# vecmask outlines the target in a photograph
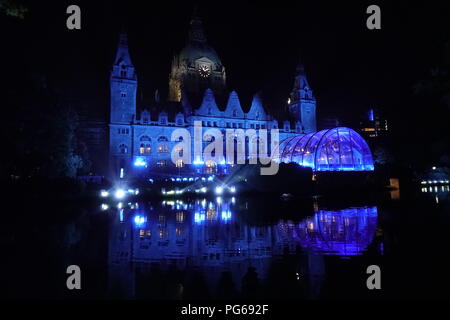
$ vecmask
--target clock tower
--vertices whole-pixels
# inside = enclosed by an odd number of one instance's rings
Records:
[[[204,32],[201,19],[195,13],[190,22],[190,26],[187,44],[173,59],[171,71],[169,79],[169,101],[181,101],[183,92],[189,95],[202,96],[206,89],[211,89],[215,94],[220,94],[226,92],[226,80],[225,69],[218,55],[214,49],[207,44],[207,40]]]
[[[290,95],[289,106],[289,113],[293,116],[295,120],[301,122],[305,133],[310,133],[316,131],[316,100],[310,87],[308,83],[304,69],[304,66],[300,63],[296,70],[296,74],[295,78],[294,87]]]

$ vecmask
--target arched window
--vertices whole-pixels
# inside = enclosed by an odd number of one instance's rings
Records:
[[[159,144],[158,147],[158,153],[168,153],[169,151],[168,145],[166,144]]]
[[[167,123],[167,114],[165,113],[161,113],[159,117],[159,123],[162,125],[166,125]]]
[[[181,126],[184,124],[184,115],[182,113],[178,113],[176,116],[176,125]]]
[[[119,153],[123,154],[127,154],[128,153],[128,149],[126,145],[125,144],[121,144],[119,147]]]
[[[126,66],[124,65],[121,66],[122,69],[120,71],[120,77],[125,78],[126,78],[127,71],[126,70]]]
[[[151,143],[151,139],[149,136],[145,135],[143,136],[141,136],[139,140],[143,143],[140,144],[139,153],[142,154],[150,154],[151,150],[151,146],[150,141]]]
[[[149,143],[141,143],[140,146],[139,153],[142,154],[150,154],[151,150],[151,147]]]
[[[165,136],[160,136],[157,141],[160,142],[167,142],[170,140]]]

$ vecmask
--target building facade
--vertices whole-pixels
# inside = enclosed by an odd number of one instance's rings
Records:
[[[168,101],[162,103],[154,99],[159,111],[154,112],[155,106],[136,110],[136,94],[138,86],[136,71],[130,56],[126,34],[120,34],[119,45],[110,78],[111,98],[109,132],[109,149],[110,165],[113,175],[131,173],[137,170],[141,173],[153,174],[173,170],[189,170],[185,163],[171,163],[171,152],[178,141],[171,141],[172,131],[184,127],[194,137],[194,122],[198,121],[202,123],[203,130],[214,128],[218,129],[225,135],[226,129],[239,129],[246,130],[253,129],[257,132],[262,129],[279,129],[279,141],[293,136],[310,133],[316,131],[316,100],[308,83],[302,64],[297,69],[294,85],[289,101],[289,107],[285,119],[275,119],[265,110],[261,96],[256,93],[246,113],[242,107],[237,92],[227,92],[225,68],[215,50],[208,45],[201,20],[194,16],[191,21],[187,45],[174,57],[169,78],[169,94]],[[195,172],[202,173],[204,169],[210,173],[225,173],[224,167],[231,163],[206,162],[201,159],[192,159],[191,162],[205,167]],[[248,138],[245,142],[245,155],[247,159],[250,155]],[[265,153],[270,154],[270,142]],[[205,146],[210,143],[204,142]]]

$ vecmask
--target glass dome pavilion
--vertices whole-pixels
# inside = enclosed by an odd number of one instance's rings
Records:
[[[371,151],[365,140],[355,131],[349,128],[343,127],[334,128],[323,130],[304,135],[300,135],[288,138],[280,142],[279,149],[279,158],[280,162],[289,163],[295,162],[302,166],[311,168],[315,171],[374,171],[374,166]]]

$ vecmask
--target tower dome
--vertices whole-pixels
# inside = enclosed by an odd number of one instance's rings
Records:
[[[212,47],[205,43],[197,42],[189,42],[180,52],[178,56],[179,63],[189,68],[195,68],[198,63],[209,60],[213,65],[211,70],[219,72],[222,71],[222,63],[216,51]]]
[[[174,101],[181,101],[182,94],[194,95],[198,97],[203,95],[203,92],[207,89],[212,89],[214,93],[219,94],[224,93],[226,88],[226,82],[225,69],[217,53],[212,47],[208,45],[200,18],[195,14],[191,20],[187,44],[173,60],[169,83],[169,100]]]

